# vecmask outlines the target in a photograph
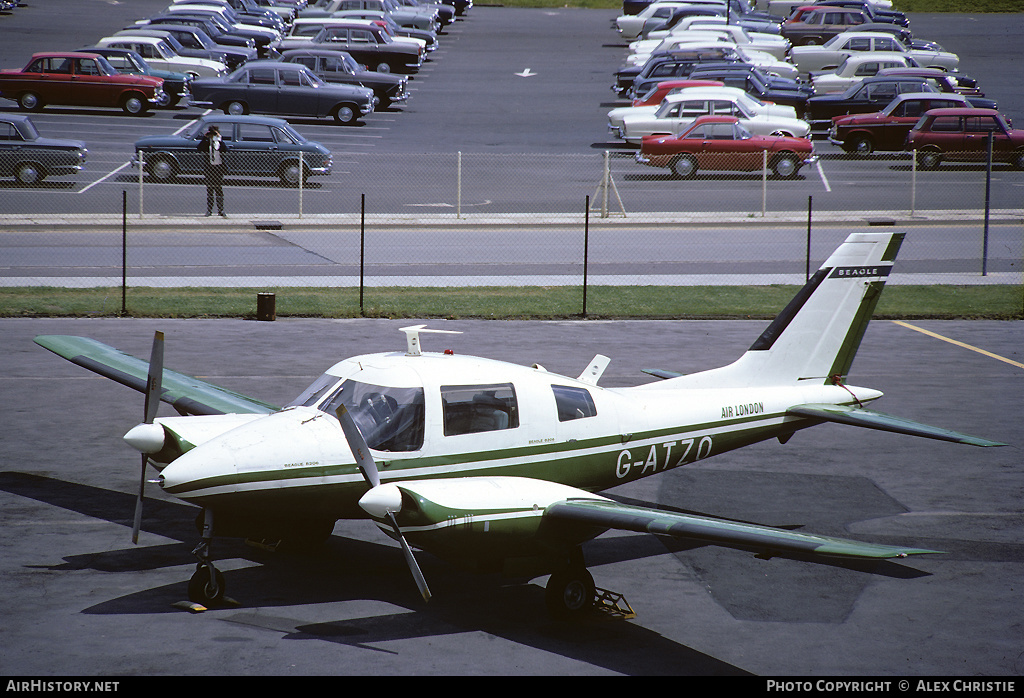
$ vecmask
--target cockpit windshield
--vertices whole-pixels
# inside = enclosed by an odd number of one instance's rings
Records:
[[[347,379],[331,396],[319,405],[320,410],[332,415],[344,404],[369,447],[376,450],[396,452],[416,451],[422,448],[424,436],[424,397],[422,387],[400,388],[374,385]]]

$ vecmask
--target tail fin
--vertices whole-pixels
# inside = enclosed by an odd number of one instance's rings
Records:
[[[904,237],[904,233],[851,233],[740,359],[728,366],[675,379],[693,387],[703,387],[707,379],[709,386],[726,387],[791,384],[801,381],[824,383],[847,375]]]

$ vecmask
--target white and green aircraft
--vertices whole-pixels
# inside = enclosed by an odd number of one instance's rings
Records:
[[[820,536],[804,532],[621,503],[595,493],[774,437],[784,444],[796,431],[828,421],[980,446],[1002,444],[868,410],[864,405],[882,396],[880,391],[845,384],[853,359],[903,239],[900,233],[851,234],[743,355],[728,366],[689,375],[649,371],[662,380],[626,388],[602,388],[598,382],[609,360],[598,354],[577,377],[558,375],[543,368],[420,350],[424,326],[405,328],[407,350],[358,356],[336,363],[286,407],[275,406],[163,368],[163,336],[158,331],[149,363],[84,337],[38,336],[36,343],[78,364],[147,394],[144,420],[123,438],[143,455],[133,537],[137,541],[148,465],[156,468],[162,491],[201,507],[197,570],[188,587],[195,604],[215,604],[223,598],[226,583],[209,556],[214,535],[269,541],[327,538],[338,519],[369,518],[400,544],[423,599],[431,594],[411,548],[418,548],[443,558],[492,565],[514,558],[536,559],[550,575],[546,595],[551,612],[570,617],[588,610],[600,595],[583,561],[581,544],[611,529],[646,532],[757,552],[761,556],[787,555],[856,558],[891,558],[936,551]],[[181,416],[156,417],[158,399],[172,405]]]

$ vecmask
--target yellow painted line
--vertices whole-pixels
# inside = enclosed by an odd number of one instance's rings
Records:
[[[946,342],[978,353],[983,355],[1009,364],[1020,368],[1024,368],[1024,363],[1017,362],[979,348],[941,335],[910,324],[902,321],[891,321],[896,324]]]

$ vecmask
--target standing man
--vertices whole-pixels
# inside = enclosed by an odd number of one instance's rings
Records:
[[[199,151],[205,153],[204,170],[206,186],[206,216],[211,216],[215,200],[220,217],[226,217],[224,210],[223,179],[226,172],[226,165],[223,158],[224,144],[217,125],[211,125],[199,144]]]

